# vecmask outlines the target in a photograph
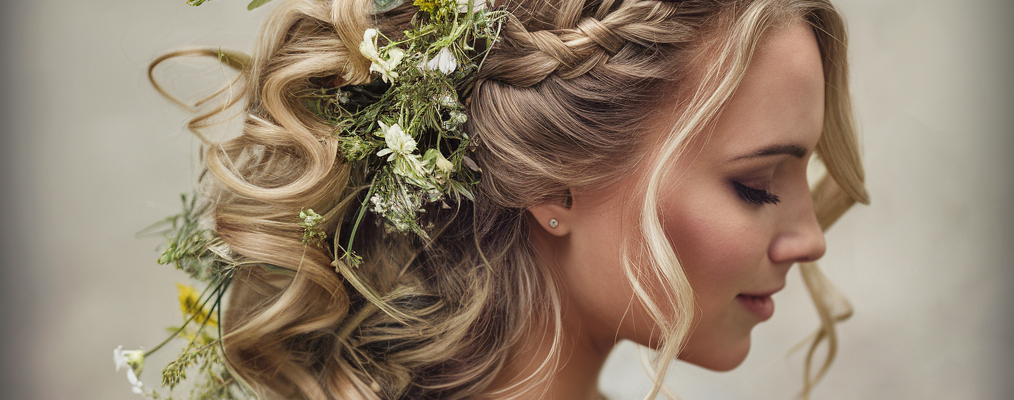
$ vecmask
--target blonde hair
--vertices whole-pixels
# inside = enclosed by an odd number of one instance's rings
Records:
[[[468,130],[478,144],[475,155],[483,175],[475,200],[427,211],[441,225],[431,241],[389,234],[369,215],[356,236],[356,249],[363,249],[364,263],[356,269],[334,259],[335,246],[303,246],[297,213],[309,207],[325,216],[325,227],[335,240],[348,237],[350,214],[362,200],[363,188],[348,186],[355,167],[344,162],[331,127],[306,107],[302,95],[317,89],[369,82],[369,62],[356,51],[365,29],[374,26],[397,38],[412,14],[411,3],[375,16],[371,0],[292,0],[280,5],[267,23],[254,58],[217,50],[213,54],[241,71],[242,97],[219,91],[217,107],[191,121],[191,127],[205,142],[206,188],[215,228],[236,258],[279,268],[247,267],[234,278],[224,326],[225,356],[230,367],[264,397],[331,399],[442,398],[509,398],[552,376],[560,340],[560,298],[552,275],[536,263],[528,237],[527,207],[565,199],[570,189],[606,185],[630,178],[627,172],[645,150],[645,118],[664,96],[676,96],[676,124],[662,142],[646,182],[638,221],[642,234],[625,245],[624,267],[637,298],[656,322],[662,338],[653,365],[654,385],[648,399],[661,391],[674,398],[661,381],[689,333],[694,308],[692,290],[661,227],[656,203],[668,162],[719,113],[743,77],[757,43],[765,30],[801,18],[814,27],[824,64],[826,91],[824,131],[815,150],[829,173],[813,190],[819,222],[826,228],[856,201],[867,201],[849,97],[844,23],[833,7],[825,0],[732,0],[676,2],[619,0],[510,0],[505,5],[512,13],[496,49],[484,63],[468,104]],[[823,324],[806,359],[804,398],[833,360],[836,347],[834,324],[849,312],[813,264],[801,266]],[[512,360],[524,337],[540,328],[554,334],[549,356],[532,376],[516,377],[511,387],[492,387],[494,380]],[[215,144],[200,133],[214,115],[245,101],[245,120],[240,136]],[[809,371],[817,344],[827,340],[829,352],[816,376]],[[662,282],[666,293],[651,296],[642,284],[646,278]],[[213,53],[198,51],[171,53],[155,61],[149,69],[174,56]],[[650,266],[647,278],[634,271],[634,258]]]

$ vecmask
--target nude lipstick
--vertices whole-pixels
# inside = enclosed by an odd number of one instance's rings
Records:
[[[740,294],[735,297],[746,309],[758,317],[761,321],[765,321],[771,318],[774,312],[774,302],[770,294],[751,295],[749,294]]]

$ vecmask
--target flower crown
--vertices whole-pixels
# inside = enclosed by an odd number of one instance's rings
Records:
[[[344,246],[336,242],[335,268],[356,267],[363,261],[351,248],[355,234],[367,211],[377,214],[389,232],[413,233],[427,240],[433,225],[423,220],[428,206],[446,207],[462,198],[474,199],[471,189],[478,181],[480,169],[468,155],[470,139],[463,128],[467,118],[462,99],[467,99],[483,60],[494,45],[508,12],[488,9],[486,0],[413,0],[418,9],[402,41],[391,40],[375,29],[367,29],[358,50],[370,63],[371,83],[321,89],[307,98],[307,106],[334,127],[334,138],[340,142],[341,154],[355,172],[348,187],[368,190],[352,223],[350,237]],[[153,398],[163,397],[156,389],[147,389],[140,380],[145,358],[177,337],[188,341],[179,357],[162,370],[162,385],[170,392],[187,377],[187,371],[196,368],[201,377],[194,385],[191,397],[229,399],[253,397],[252,392],[226,368],[221,356],[221,307],[223,296],[237,268],[252,264],[232,259],[226,245],[213,231],[201,228],[199,221],[207,209],[198,205],[196,198],[183,195],[183,212],[145,230],[151,232],[160,227],[166,242],[159,264],[172,264],[208,286],[202,293],[187,285],[177,284],[184,324],[169,328],[171,336],[150,351],[114,349],[116,369],[126,368],[133,392]],[[321,244],[328,234],[323,229],[324,217],[310,209],[302,209],[298,216],[305,246]],[[382,13],[402,5],[407,0],[374,0],[376,11]],[[269,265],[256,265],[285,275],[293,272]],[[271,0],[252,0],[247,8],[252,10]],[[198,6],[209,0],[186,0],[189,5]]]

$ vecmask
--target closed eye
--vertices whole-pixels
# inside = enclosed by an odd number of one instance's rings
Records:
[[[742,184],[734,180],[732,184],[740,198],[748,203],[760,205],[767,204],[777,204],[780,200],[778,196],[766,190],[753,188]]]

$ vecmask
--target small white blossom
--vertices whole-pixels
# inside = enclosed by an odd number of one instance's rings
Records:
[[[399,75],[395,70],[403,58],[405,53],[402,49],[396,47],[392,48],[387,51],[387,60],[381,57],[377,46],[377,42],[379,34],[376,29],[370,28],[365,31],[363,41],[360,45],[360,51],[362,55],[371,61],[370,72],[379,72],[385,83],[396,79]]]
[[[420,67],[425,70],[438,70],[445,74],[449,74],[455,71],[457,67],[457,61],[455,57],[447,47],[443,47],[434,58],[425,62],[425,65],[421,65]]]
[[[486,9],[486,0],[473,0],[473,5],[472,9],[473,13],[482,11]],[[461,13],[467,13],[469,0],[457,0],[458,12]]]
[[[138,379],[137,375],[143,369],[144,357],[144,349],[134,350],[123,350],[122,345],[114,349],[114,361],[117,371],[125,367],[127,368],[127,377],[129,382],[132,386],[132,391],[137,394],[143,395],[142,382]]]
[[[122,345],[114,349],[114,361],[117,371],[124,367],[128,367],[134,370],[140,371],[143,367],[144,359],[144,349],[142,348],[138,350],[124,350]]]
[[[403,50],[399,48],[393,48],[388,51],[388,60],[384,61],[381,65],[373,64],[371,66],[371,71],[376,71],[380,73],[385,82],[396,79],[399,75],[395,70],[395,69],[401,61],[405,54]]]
[[[378,121],[381,126],[381,130],[378,135],[384,137],[386,143],[388,147],[377,152],[377,156],[388,156],[387,161],[393,163],[393,172],[407,178],[411,178],[417,180],[422,179],[429,173],[419,155],[413,153],[416,149],[417,142],[410,136],[404,132],[398,124],[393,124],[389,126],[382,122]]]
[[[387,204],[383,198],[378,194],[374,194],[370,200],[374,206],[373,211],[378,214],[386,214],[388,209]]]
[[[410,136],[405,133],[397,123],[390,126],[386,125],[384,122],[378,121],[381,127],[380,136],[384,137],[386,143],[388,147],[377,152],[377,156],[391,155],[387,158],[389,162],[393,161],[399,156],[407,156],[416,150],[416,141]]]

